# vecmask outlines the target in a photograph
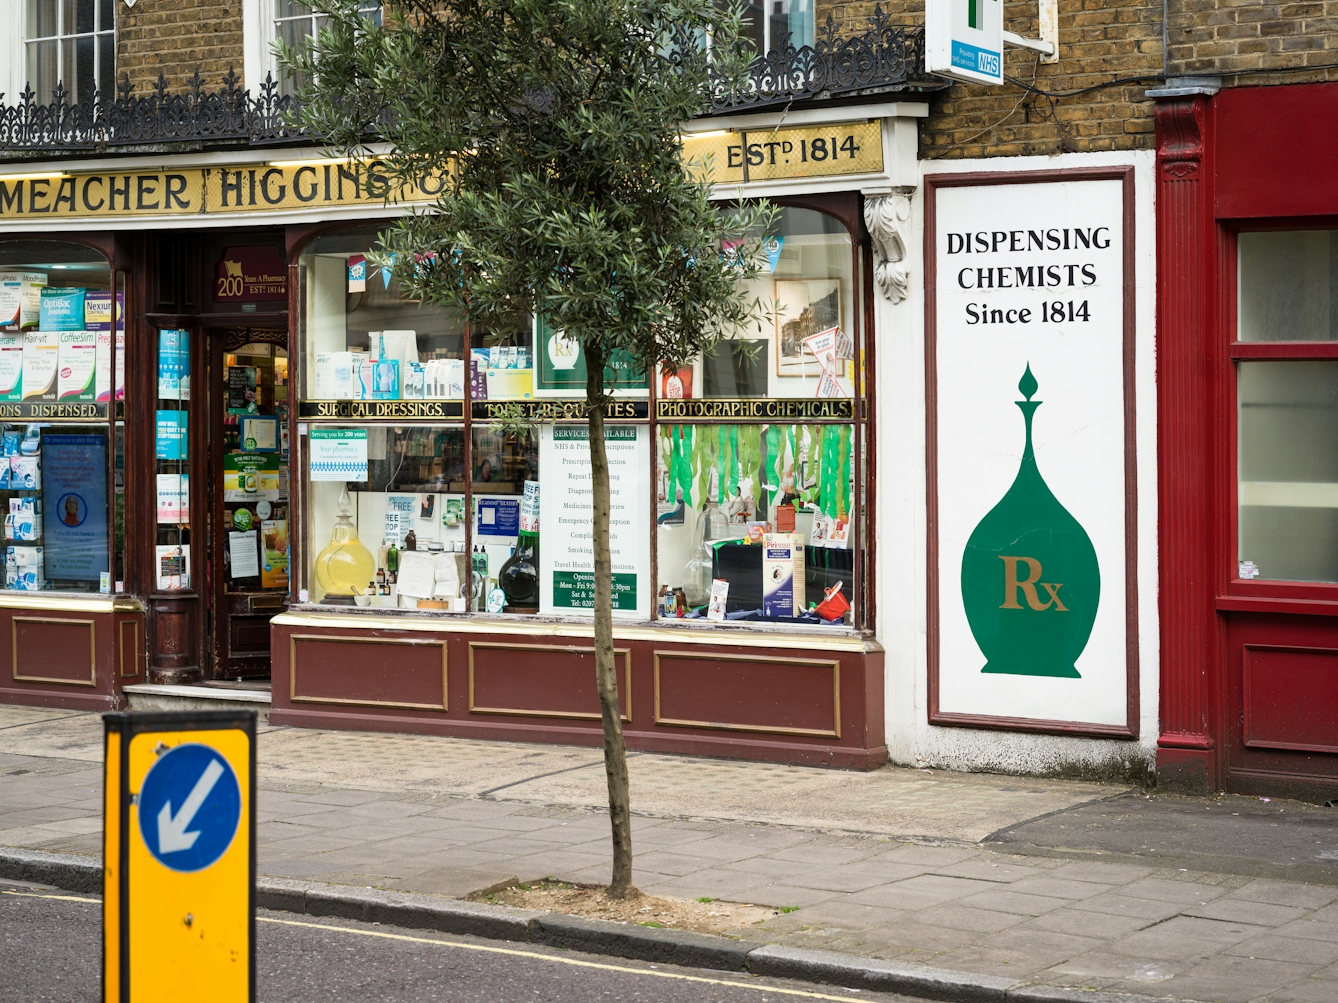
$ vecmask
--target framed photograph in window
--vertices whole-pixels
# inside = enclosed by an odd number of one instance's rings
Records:
[[[821,331],[841,325],[842,288],[840,278],[775,280],[776,360],[778,376],[818,375],[818,362],[804,344],[805,339]]]

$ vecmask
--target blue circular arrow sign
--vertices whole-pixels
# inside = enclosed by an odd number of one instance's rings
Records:
[[[183,744],[167,751],[151,766],[142,784],[138,799],[139,828],[145,844],[156,859],[167,867],[180,872],[193,872],[205,869],[217,861],[231,845],[238,829],[241,812],[240,788],[235,772],[225,758],[214,749],[200,744]]]

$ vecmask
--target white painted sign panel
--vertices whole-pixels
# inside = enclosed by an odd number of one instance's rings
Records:
[[[936,452],[938,643],[938,715],[1032,720],[1118,727],[1127,725],[1127,690],[1131,651],[1126,593],[1126,506],[1135,504],[1126,482],[1126,339],[1125,302],[1124,179],[1043,180],[1055,174],[1038,173],[1025,183],[974,183],[960,175],[926,179],[932,189],[936,383],[930,421]]]
[[[997,85],[1003,83],[1003,0],[926,0],[926,68],[930,71],[973,82]]]

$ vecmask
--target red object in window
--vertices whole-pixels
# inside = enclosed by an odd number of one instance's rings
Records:
[[[834,620],[843,618],[846,612],[850,610],[850,605],[841,592],[844,582],[838,582],[837,584],[826,590],[826,597],[823,602],[819,603],[816,608],[817,614],[825,620]]]

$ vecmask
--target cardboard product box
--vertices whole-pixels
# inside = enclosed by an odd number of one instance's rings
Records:
[[[96,400],[95,379],[98,331],[81,331],[62,331],[59,336],[57,391],[57,400],[80,402]]]
[[[39,330],[52,332],[85,331],[85,303],[86,289],[79,287],[52,287],[48,286],[41,289],[39,312]]]
[[[793,533],[769,533],[764,535],[762,563],[763,583],[763,615],[770,617],[792,617],[801,614],[804,606],[804,548],[801,536]]]
[[[2,333],[0,337],[0,401],[18,401],[22,399],[22,381],[24,357],[25,335],[21,333]]]
[[[89,291],[85,297],[85,330],[93,334],[95,339],[94,388],[93,400],[110,402],[112,395],[114,333],[113,328],[112,293],[108,291]]]
[[[59,332],[29,331],[24,334],[22,373],[22,401],[57,401],[60,336]]]
[[[37,328],[40,321],[40,296],[42,288],[47,285],[47,273],[4,271],[0,273],[0,331],[15,332]]]
[[[338,352],[317,353],[315,356],[313,398],[320,400],[354,400],[354,378],[353,369],[355,361],[354,353],[346,351]]]

